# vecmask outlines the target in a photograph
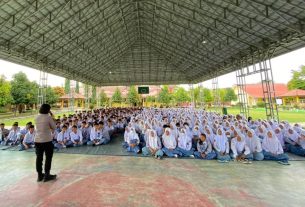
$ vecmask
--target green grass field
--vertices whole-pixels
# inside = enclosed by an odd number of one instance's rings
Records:
[[[303,110],[295,111],[279,110],[279,119],[288,121],[292,123],[304,123],[305,121],[305,111]],[[250,109],[250,111],[249,112],[251,117],[253,117],[253,119],[257,119],[261,118],[262,119],[266,119],[266,116],[265,109],[261,108],[256,108],[258,109]],[[235,115],[240,113],[240,109],[236,107],[228,108],[228,114],[233,114]]]
[[[35,118],[37,114],[34,115],[29,117],[24,118],[12,117],[9,119],[5,119],[3,122],[0,118],[0,122],[5,124],[7,128],[8,127],[11,126],[13,123],[17,121],[19,124],[19,126],[25,126],[26,124],[27,123],[31,121],[31,123],[32,121],[34,125],[35,123]],[[57,111],[54,112],[56,119],[58,115],[59,116],[63,116],[63,114],[69,115],[67,114],[72,113],[74,112],[55,112]]]
[[[279,114],[280,120],[285,120],[290,122],[291,123],[305,123],[305,113],[304,109],[303,111],[299,110],[301,111],[279,111]],[[0,122],[4,122],[6,126],[10,126],[16,121],[18,121],[20,126],[25,126],[27,122],[32,121],[35,125],[35,123],[34,119],[36,115],[33,115],[33,116],[25,118],[12,117],[11,119],[0,120]],[[262,119],[266,119],[265,109],[261,108],[257,108],[259,109],[250,109],[250,116],[254,117],[253,118],[253,119],[257,119],[261,118]],[[229,107],[228,110],[228,114],[233,114],[235,115],[240,113],[240,112],[239,108],[235,107]],[[73,112],[54,112],[56,116],[61,116],[64,114],[68,115],[68,114]]]

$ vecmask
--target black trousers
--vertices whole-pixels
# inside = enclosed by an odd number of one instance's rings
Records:
[[[42,173],[43,157],[45,153],[46,160],[45,158],[45,160],[44,171],[45,169],[45,174],[48,175],[50,174],[52,160],[53,154],[54,146],[52,142],[47,142],[45,143],[35,143],[36,153],[36,169],[37,173],[41,175]]]

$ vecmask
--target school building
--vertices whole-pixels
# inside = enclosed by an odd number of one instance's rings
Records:
[[[305,90],[296,89],[294,90],[289,90],[286,84],[278,83],[274,83],[275,98],[283,100],[282,101],[282,105],[285,106],[295,106],[297,105],[301,107],[305,107]],[[261,83],[258,83],[254,84],[246,84],[245,91],[245,92],[247,96],[248,104],[250,107],[255,106],[259,103],[264,101],[264,96]],[[233,86],[234,90],[236,94],[237,96],[238,94],[238,90],[237,86]],[[236,103],[239,101],[235,102]]]

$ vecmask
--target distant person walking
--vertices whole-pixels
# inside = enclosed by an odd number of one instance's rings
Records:
[[[36,126],[35,146],[36,148],[36,170],[38,174],[38,178],[37,180],[38,182],[43,181],[45,182],[56,179],[56,175],[51,175],[50,173],[53,154],[54,147],[52,141],[52,131],[55,130],[56,126],[54,120],[54,116],[50,110],[51,108],[49,104],[42,104],[39,111],[39,115],[35,118]],[[46,157],[45,161],[44,170],[44,174],[42,170],[44,152]]]

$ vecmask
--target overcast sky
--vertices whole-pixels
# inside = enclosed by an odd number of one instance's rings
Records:
[[[299,69],[300,65],[305,65],[305,48],[300,49],[275,58],[271,60],[272,64],[274,80],[277,83],[286,83],[292,78],[291,70]],[[0,59],[0,74],[3,74],[8,80],[12,79],[13,74],[18,73],[20,70],[27,74],[28,78],[32,81],[39,82],[39,71],[34,69],[8,62]],[[231,73],[218,78],[219,88],[230,87],[236,83],[235,73]],[[48,85],[55,86],[64,86],[64,78],[56,76],[49,74],[48,77]],[[260,76],[256,75],[251,75],[246,80],[247,83],[255,83],[260,82]],[[211,81],[205,81],[202,86],[210,88],[212,87]]]

